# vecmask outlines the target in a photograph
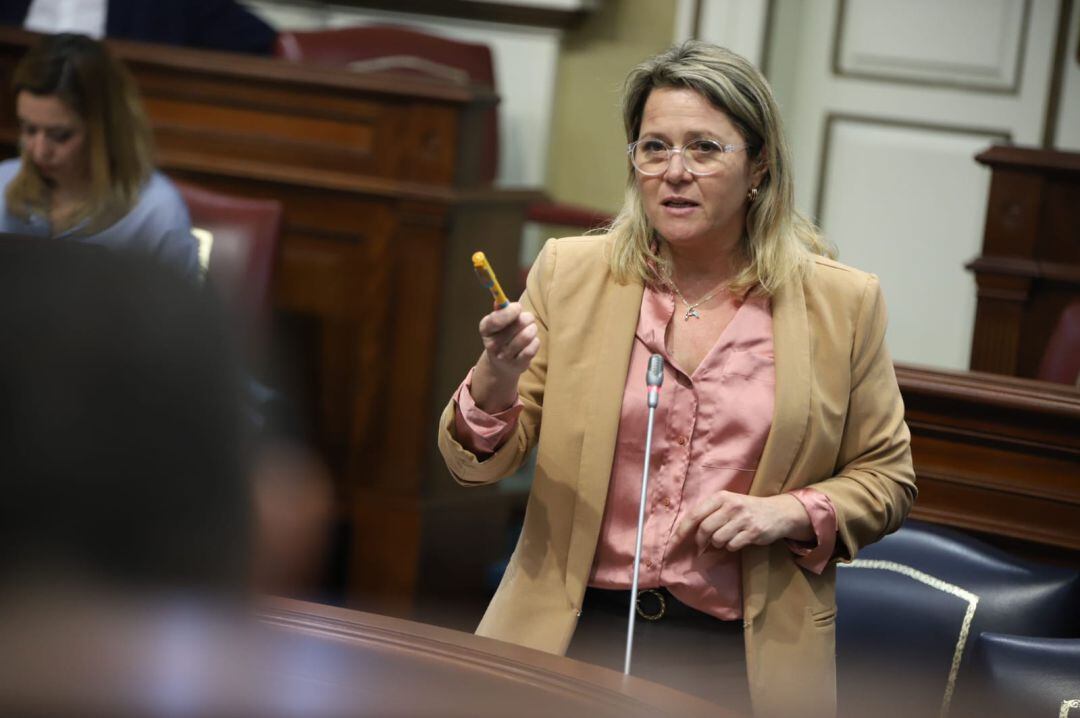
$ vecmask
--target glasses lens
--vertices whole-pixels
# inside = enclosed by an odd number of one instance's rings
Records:
[[[646,139],[635,144],[631,155],[633,163],[636,169],[645,174],[658,174],[664,171],[668,163],[669,149],[662,141]]]
[[[723,147],[717,143],[709,140],[697,140],[686,145],[683,154],[688,170],[696,174],[710,174],[719,170],[724,161],[725,152]]]

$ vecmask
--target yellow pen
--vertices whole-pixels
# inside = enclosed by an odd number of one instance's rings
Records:
[[[482,251],[477,251],[472,255],[472,259],[474,270],[478,278],[483,285],[488,288],[498,308],[503,308],[507,306],[509,302],[500,285],[490,264]]]

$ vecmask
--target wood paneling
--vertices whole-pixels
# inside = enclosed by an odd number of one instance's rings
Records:
[[[1034,378],[1054,325],[1064,307],[1074,298],[1080,297],[1080,154],[1006,146],[995,146],[978,155],[976,159],[993,170],[982,251],[968,266],[975,274],[979,290],[970,366],[974,370]]]
[[[911,516],[935,522],[1080,552],[1080,393],[1072,387],[978,372],[952,372],[897,365],[897,374],[906,407],[906,418],[912,434],[912,450],[920,493]]]
[[[283,233],[273,288],[276,333],[280,351],[292,366],[289,388],[306,415],[314,441],[337,480],[342,514],[350,518],[349,603],[405,615],[416,593],[421,534],[432,508],[425,496],[451,481],[433,458],[436,413],[480,351],[475,326],[490,303],[473,278],[469,254],[479,248],[500,268],[508,293],[519,293],[518,248],[525,207],[541,195],[527,190],[501,191],[482,185],[476,148],[482,140],[480,118],[496,99],[489,88],[440,84],[413,77],[362,75],[264,58],[117,42],[110,47],[133,71],[155,130],[160,165],[167,174],[234,195],[275,198],[284,204]],[[17,30],[0,28],[0,86],[8,87],[14,65],[35,37]],[[0,117],[0,152],[15,155],[16,129],[10,102]],[[502,547],[489,546],[493,560]]]

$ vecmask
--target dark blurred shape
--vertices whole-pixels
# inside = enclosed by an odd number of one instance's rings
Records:
[[[252,476],[257,519],[252,585],[261,592],[308,598],[324,595],[324,561],[334,520],[332,480],[322,461],[310,450],[297,428],[296,410],[284,393],[255,379],[269,372],[268,339],[271,284],[277,257],[283,210],[280,201],[235,196],[184,182],[175,183],[188,207],[194,227],[210,232],[210,249],[206,274],[207,285],[219,298],[252,377],[247,381],[247,403],[253,422],[259,429]]]
[[[178,181],[176,185],[189,211],[193,225],[212,233],[212,242],[206,274],[207,280],[218,293],[240,337],[241,344],[249,353],[249,360],[254,360],[264,339],[268,312],[271,282],[281,230],[283,206],[276,200],[239,197]]]
[[[873,715],[914,717],[946,715],[951,707],[959,716],[968,715],[974,690],[969,658],[972,644],[982,630],[1027,635],[1073,636],[1080,630],[1080,575],[1077,571],[1027,562],[957,531],[910,520],[899,531],[866,548],[850,566],[839,566],[837,584],[837,661],[840,715],[854,717]]]
[[[0,582],[21,584],[25,576],[54,575],[135,588],[233,591],[247,585],[251,505],[246,473],[246,445],[237,368],[226,327],[210,299],[183,279],[159,265],[134,257],[116,255],[94,246],[9,236],[0,239],[0,372],[0,535]]]
[[[270,54],[277,33],[266,22],[234,0],[106,0],[105,37],[256,54]],[[0,5],[0,24],[22,26],[26,19],[32,0],[5,0]],[[79,32],[88,33],[93,28],[80,28]],[[75,28],[64,28],[71,32]]]
[[[1031,716],[1066,716],[1080,714],[1080,638],[1038,638],[983,632],[975,642],[972,658],[972,671],[979,689],[977,706],[971,711],[958,714],[958,718],[973,716],[993,716],[997,718],[1027,718]]]
[[[1068,304],[1063,311],[1052,333],[1040,363],[1037,378],[1046,381],[1076,385],[1080,380],[1080,298]]]

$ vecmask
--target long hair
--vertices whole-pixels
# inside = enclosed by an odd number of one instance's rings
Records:
[[[746,153],[751,162],[766,166],[766,173],[758,188],[760,194],[749,206],[745,232],[739,247],[744,262],[729,286],[733,291],[755,290],[770,295],[791,278],[804,271],[812,254],[833,256],[834,252],[811,222],[795,209],[790,154],[784,137],[779,112],[767,80],[749,61],[726,49],[694,40],[682,43],[636,66],[625,79],[622,101],[623,118],[628,143],[638,139],[646,100],[654,88],[691,89],[725,113],[750,145]],[[671,270],[666,259],[659,253],[654,231],[645,213],[633,166],[628,162],[629,174],[623,207],[608,229],[615,239],[610,263],[615,278],[620,281],[640,280],[652,284],[663,283]]]
[[[83,35],[60,34],[45,37],[21,59],[13,75],[13,97],[24,91],[39,96],[55,96],[81,119],[85,126],[87,161],[89,172],[89,192],[87,204],[72,222],[88,221],[87,232],[98,231],[119,219],[133,207],[143,186],[153,171],[152,136],[133,81],[125,67],[111,55],[103,44]],[[26,220],[30,215],[48,213],[50,184],[24,155],[21,170],[7,187],[6,196],[9,211]]]

